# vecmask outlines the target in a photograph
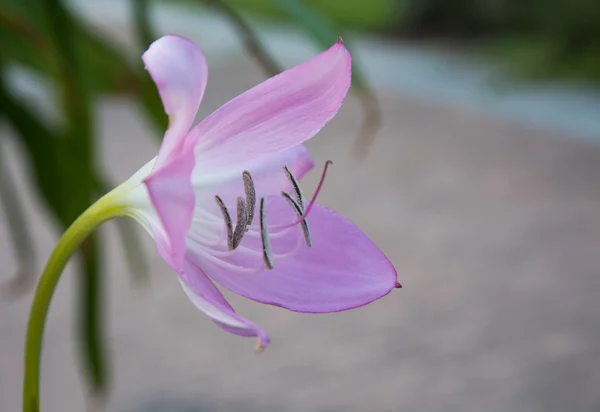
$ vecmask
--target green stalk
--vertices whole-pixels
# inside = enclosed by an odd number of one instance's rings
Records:
[[[114,201],[114,196],[110,193],[87,209],[66,231],[58,242],[49,259],[38,283],[32,304],[26,335],[23,392],[23,412],[39,412],[39,395],[40,363],[44,329],[50,303],[56,286],[66,264],[82,243],[101,223],[118,216],[123,216],[127,214],[126,207]]]

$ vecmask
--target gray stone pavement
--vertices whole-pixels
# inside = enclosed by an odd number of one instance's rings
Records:
[[[404,288],[363,309],[330,315],[302,315],[232,297],[236,309],[269,330],[273,343],[260,357],[253,353],[254,342],[222,332],[188,302],[175,278],[146,241],[151,259],[150,287],[132,287],[112,223],[102,230],[106,241],[107,325],[114,381],[106,410],[117,412],[160,411],[182,412],[203,411],[413,411],[417,412],[600,411],[600,215],[600,147],[488,119],[460,109],[382,95],[384,127],[368,159],[361,166],[349,161],[349,145],[360,123],[359,105],[350,98],[340,114],[308,145],[319,165],[329,158],[335,161],[320,200],[352,219],[378,243],[396,265]],[[74,272],[70,269],[64,276],[51,308],[43,356],[42,411],[85,411],[80,369],[74,356],[73,303]],[[150,129],[127,101],[103,101],[98,116],[102,161],[117,181],[127,177],[155,153]],[[32,293],[19,300],[0,299],[0,412],[19,411],[24,328]],[[234,60],[213,66],[202,115],[259,81],[260,73],[246,62]],[[59,233],[30,192],[27,207],[35,232],[41,267]],[[15,269],[4,224],[0,221],[0,279],[7,279]],[[304,189],[310,192],[317,180],[316,171],[305,180]],[[15,158],[11,166],[23,172],[24,165]]]

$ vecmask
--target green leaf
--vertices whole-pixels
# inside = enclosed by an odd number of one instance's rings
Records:
[[[167,121],[160,98],[152,81],[144,69],[140,58],[137,54],[133,60],[136,64],[131,64],[116,47],[96,33],[91,28],[80,23],[68,10],[63,8],[64,19],[70,22],[72,46],[79,56],[81,80],[91,93],[127,94],[133,96],[140,104],[146,116],[161,132],[165,130]],[[61,54],[56,48],[56,44],[48,39],[55,37],[50,33],[50,29],[38,15],[42,15],[38,2],[23,2],[11,0],[7,4],[0,4],[0,54],[7,63],[18,63],[56,80],[60,79],[61,73],[56,57]],[[34,12],[27,13],[18,7],[11,7],[13,2],[17,5],[29,4]]]
[[[108,369],[107,354],[103,330],[103,304],[102,300],[103,292],[103,286],[99,255],[100,238],[98,233],[93,233],[80,245],[83,258],[82,272],[86,275],[79,276],[78,311],[79,318],[78,327],[79,343],[84,365],[91,380],[93,395],[102,397],[108,390],[108,379],[109,373]]]
[[[321,13],[299,0],[272,0],[294,20],[306,29],[323,48],[330,47],[340,36],[339,28],[325,15]]]
[[[29,225],[18,193],[16,189],[12,174],[2,158],[2,151],[0,151],[0,207],[5,217],[17,260],[18,266],[17,274],[6,284],[8,293],[15,295],[19,295],[28,289],[34,279],[35,253]]]
[[[16,132],[32,166],[35,184],[46,203],[63,225],[68,224],[67,217],[63,211],[63,203],[69,199],[66,186],[61,183],[62,175],[60,165],[63,161],[61,154],[62,140],[36,115],[25,105],[15,98],[5,85],[4,76],[0,72],[0,110],[4,115],[9,124]]]
[[[94,187],[95,155],[94,157],[91,93],[83,75],[85,71],[82,59],[73,36],[73,29],[75,25],[60,0],[45,0],[44,7],[46,22],[51,41],[54,45],[59,69],[58,84],[61,95],[61,104],[64,120],[64,144],[66,160],[65,165],[69,170],[67,181],[61,181],[71,190],[68,204],[64,204],[66,216],[70,222],[74,221],[91,203]],[[89,237],[82,246],[83,274],[80,278],[79,297],[79,333],[83,359],[94,394],[106,391],[107,383],[105,353],[102,329],[102,305],[97,244],[94,237]]]
[[[342,35],[341,29],[330,19],[324,14],[309,6],[300,0],[272,0],[283,10],[309,33],[320,47],[324,49],[332,46]],[[359,88],[365,88],[367,83],[362,71],[356,62],[353,58],[353,86]],[[351,48],[348,41],[344,39],[346,47]]]
[[[149,4],[148,0],[132,0],[134,13],[134,26],[138,43],[140,45],[140,49],[144,50],[155,40],[154,37],[149,18]]]
[[[18,2],[5,0],[0,6],[0,53],[5,63],[16,62],[41,72],[49,74],[56,74],[56,65],[44,33],[39,30],[39,22],[36,24],[34,16],[40,13],[33,12],[36,10],[39,12],[32,2]],[[28,5],[28,9],[23,8]]]

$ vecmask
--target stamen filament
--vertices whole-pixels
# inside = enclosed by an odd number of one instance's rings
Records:
[[[269,229],[284,229],[292,227],[297,225],[307,218],[314,204],[323,185],[329,166],[333,164],[332,160],[328,160],[325,164],[323,172],[318,185],[308,206],[304,211],[304,213],[295,221],[289,224],[273,226]]]
[[[268,269],[273,269],[274,265],[272,253],[266,225],[266,216],[265,199],[261,197],[260,204],[260,220],[261,234],[261,238],[263,249],[263,258],[265,265]]]
[[[297,217],[299,218],[303,215],[303,211],[301,207],[291,196],[291,195],[286,192],[282,192],[281,194],[288,202],[292,207],[296,213]],[[312,242],[310,234],[310,230],[308,224],[308,223],[305,219],[300,222],[302,229],[303,233],[307,246],[310,247],[312,246]]]
[[[286,164],[284,168],[285,173],[293,188],[295,195],[297,203],[300,207],[301,211],[304,212],[304,199],[301,187],[298,182],[297,180]]]
[[[294,197],[286,192],[280,192],[292,208],[297,216],[297,220],[289,224],[279,225],[268,227],[266,219],[266,204],[264,196],[260,198],[260,216],[259,223],[262,248],[262,255],[265,266],[269,269],[274,269],[274,257],[288,257],[298,252],[302,243],[299,238],[297,245],[292,251],[281,254],[273,254],[269,234],[276,238],[283,236],[293,227],[300,224],[302,229],[304,239],[308,247],[312,247],[312,241],[308,224],[306,220],[323,186],[328,169],[333,162],[328,160],[325,164],[320,180],[312,197],[306,208],[302,190],[295,177],[288,167],[284,166],[285,172],[294,190]],[[237,198],[236,222],[234,230],[231,217],[224,202],[217,194],[214,198],[222,213],[225,225],[227,237],[227,245],[228,251],[211,249],[213,253],[203,250],[202,253],[211,257],[211,260],[221,262],[220,265],[232,266],[241,269],[245,269],[220,260],[217,256],[225,257],[239,247],[246,231],[250,237],[258,235],[254,230],[257,226],[252,224],[256,202],[256,193],[254,183],[249,172],[245,170],[242,174],[244,184],[245,198],[241,197]],[[190,240],[207,247],[214,242],[214,238],[209,240],[204,236],[191,236]],[[195,223],[203,222],[210,224],[218,224],[214,215],[205,211],[200,208],[200,212],[206,215],[207,219],[198,219]],[[244,251],[254,251],[247,248],[240,248]]]

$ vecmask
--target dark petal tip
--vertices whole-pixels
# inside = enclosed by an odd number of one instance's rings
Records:
[[[402,288],[402,285],[398,282],[397,281],[394,287],[397,288]]]

